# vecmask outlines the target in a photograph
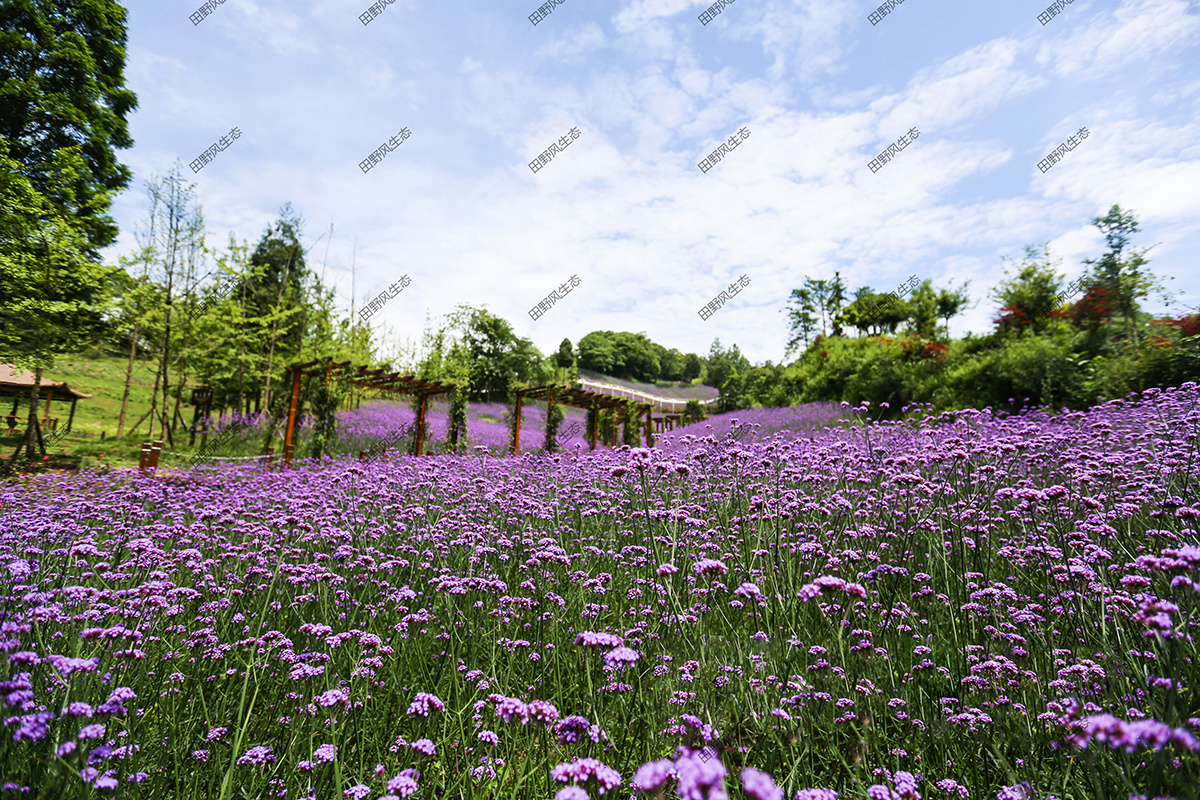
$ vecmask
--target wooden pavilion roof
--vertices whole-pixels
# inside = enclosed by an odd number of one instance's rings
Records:
[[[35,376],[33,372],[19,370],[10,364],[0,364],[0,395],[26,397],[34,386]],[[92,394],[83,393],[69,387],[67,383],[48,380],[43,376],[39,388],[39,399],[78,400],[92,398]]]

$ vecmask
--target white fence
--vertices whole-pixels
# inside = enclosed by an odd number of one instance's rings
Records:
[[[664,410],[673,412],[683,411],[688,401],[675,398],[667,398],[649,394],[618,385],[579,377],[578,382],[586,388],[599,391],[603,393],[641,399]],[[698,400],[700,404],[706,406],[718,402],[719,397],[706,400]]]

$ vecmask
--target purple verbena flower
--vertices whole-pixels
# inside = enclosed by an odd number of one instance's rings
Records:
[[[824,788],[811,788],[807,789],[799,790],[795,796],[794,800],[838,800],[838,794],[835,790]]]
[[[746,796],[752,800],[783,800],[783,790],[779,788],[769,774],[748,766],[741,773],[741,777]]]
[[[715,559],[706,559],[700,560],[694,564],[693,568],[697,575],[707,575],[709,574],[723,576],[729,571],[726,566],[722,561]]]
[[[428,717],[431,709],[444,713],[446,709],[445,704],[438,698],[435,695],[423,692],[418,692],[408,709],[407,713],[411,715],[418,714],[424,717]]]
[[[583,631],[576,636],[575,643],[578,646],[589,647],[600,647],[613,648],[623,646],[623,641],[620,637],[610,633],[602,632]]]
[[[89,739],[97,739],[104,736],[106,729],[104,725],[98,724],[84,726],[80,731],[77,738],[82,740]]]
[[[273,755],[272,750],[269,746],[256,746],[249,749],[244,755],[237,759],[236,764],[240,765],[247,764],[263,764],[277,761],[277,758]]]
[[[675,772],[673,762],[664,759],[645,763],[636,771],[631,781],[632,786],[652,795],[659,792],[664,784]]]

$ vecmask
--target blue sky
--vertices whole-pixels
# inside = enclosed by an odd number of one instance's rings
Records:
[[[1152,297],[1151,310],[1177,312],[1200,305],[1200,122],[1200,7],[1183,0],[1074,0],[1044,26],[1037,19],[1050,0],[905,0],[874,26],[868,19],[879,0],[734,0],[707,26],[698,19],[707,4],[688,0],[566,0],[534,26],[538,0],[396,0],[364,26],[368,0],[226,0],[196,26],[190,20],[199,0],[130,1],[127,82],[140,101],[129,122],[135,146],[119,153],[136,177],[111,210],[123,233],[106,257],[131,252],[147,207],[143,182],[181,160],[204,209],[212,246],[224,248],[229,232],[254,244],[287,200],[304,215],[309,267],[324,272],[345,310],[358,309],[406,273],[413,282],[370,319],[391,344],[419,341],[426,314],[442,315],[459,303],[479,304],[504,317],[546,353],[595,329],[639,331],[667,347],[706,354],[714,338],[737,344],[753,362],[782,360],[787,331],[783,308],[804,277],[842,277],[849,286],[889,291],[914,274],[941,288],[969,281],[973,305],[951,324],[952,335],[989,330],[997,306],[988,294],[1029,244],[1048,243],[1068,281],[1106,248],[1090,221],[1116,203],[1136,214],[1142,229],[1131,245],[1152,246],[1150,268],[1177,295],[1171,305]],[[196,175],[185,165],[234,126],[243,134]],[[696,312],[741,274],[751,284],[706,321]],[[1045,174],[1036,164],[1082,126],[1091,134]],[[527,312],[573,274],[582,283],[536,321]],[[357,164],[404,127],[412,135],[365,175]],[[867,163],[915,126],[921,136],[876,173]],[[750,137],[704,174],[696,164],[743,127]],[[526,165],[573,128],[581,136],[535,173]]]

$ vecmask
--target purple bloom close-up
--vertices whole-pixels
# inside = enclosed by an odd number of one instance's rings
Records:
[[[249,764],[259,765],[276,761],[277,760],[269,746],[254,746],[235,761],[239,765]]]
[[[652,794],[659,791],[664,784],[674,773],[674,763],[664,759],[645,763],[636,771],[631,781],[633,787]]]
[[[770,775],[751,767],[747,767],[741,771],[741,778],[747,798],[754,800],[783,800],[783,790],[778,787]]]

